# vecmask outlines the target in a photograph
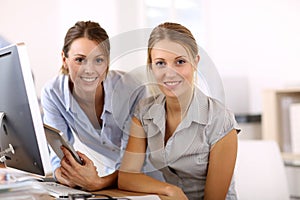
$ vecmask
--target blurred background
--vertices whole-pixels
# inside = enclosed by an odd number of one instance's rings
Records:
[[[261,94],[263,89],[270,88],[300,86],[300,25],[300,0],[212,0],[208,1],[202,0],[114,0],[107,1],[103,0],[53,0],[49,1],[29,0],[24,1],[16,0],[1,0],[0,29],[0,34],[12,43],[19,42],[26,42],[35,79],[38,96],[45,82],[58,73],[61,63],[60,55],[64,36],[68,28],[72,26],[78,20],[93,20],[99,22],[107,31],[111,38],[121,33],[141,28],[151,28],[165,21],[172,21],[181,23],[189,28],[195,36],[199,44],[207,53],[214,62],[223,81],[227,102],[230,108],[239,113],[261,114],[262,108],[262,101]]]
[[[45,82],[58,74],[61,64],[61,51],[66,31],[78,21],[85,20],[97,21],[108,33],[111,38],[115,38],[119,35],[126,32],[145,28],[152,28],[163,22],[168,21],[181,23],[190,29],[196,38],[198,45],[204,49],[214,63],[222,80],[226,97],[226,104],[236,115],[237,119],[243,130],[239,137],[249,139],[274,139],[280,144],[281,151],[285,151],[279,139],[290,133],[289,107],[291,103],[300,103],[300,0],[294,0],[155,0],[87,0],[83,1],[75,0],[53,0],[49,1],[29,0],[0,0],[1,7],[0,18],[0,35],[11,43],[26,42],[33,73],[38,97]],[[292,152],[293,161],[296,155],[296,162],[285,162],[287,171],[291,196],[300,197],[300,152]],[[110,67],[131,70],[137,60],[141,66],[147,61],[143,56],[132,56],[124,62],[115,63]],[[261,117],[265,117],[264,129],[262,128]],[[264,100],[265,91],[271,91]],[[296,118],[300,119],[299,112]],[[294,123],[298,124],[297,119]],[[299,131],[295,134],[300,135]],[[291,141],[286,142],[290,145]]]

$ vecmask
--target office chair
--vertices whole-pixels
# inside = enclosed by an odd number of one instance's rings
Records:
[[[287,179],[285,170],[284,165],[278,145],[275,141],[257,140],[239,140],[237,160],[235,170],[235,184],[239,200],[289,200],[289,195]]]

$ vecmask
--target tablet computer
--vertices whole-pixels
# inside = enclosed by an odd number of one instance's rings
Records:
[[[81,159],[73,147],[69,142],[64,139],[63,134],[60,130],[54,128],[48,125],[44,124],[44,128],[47,140],[51,147],[59,158],[61,159],[65,156],[64,155],[60,147],[63,146],[67,148],[73,156],[76,161],[80,164],[84,164],[83,163]]]

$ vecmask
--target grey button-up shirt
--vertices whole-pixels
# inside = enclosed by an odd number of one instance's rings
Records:
[[[166,181],[172,184],[179,186],[185,192],[189,199],[202,199],[204,196],[204,191],[207,173],[209,156],[210,151],[213,145],[227,134],[233,129],[239,129],[233,114],[229,111],[221,104],[215,100],[206,96],[200,90],[196,89],[186,116],[178,126],[174,133],[164,146],[166,114],[165,111],[165,96],[161,94],[157,96],[148,98],[142,101],[134,115],[140,120],[147,136],[149,157],[153,165],[162,172]],[[227,195],[227,199],[236,199],[236,193],[234,189],[234,182],[233,180]]]

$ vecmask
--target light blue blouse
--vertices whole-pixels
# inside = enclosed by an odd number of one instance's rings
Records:
[[[114,166],[106,166],[105,172],[111,173],[119,167],[120,163],[120,157],[121,149],[125,149],[127,144],[128,132],[132,114],[136,104],[146,94],[145,89],[140,83],[138,79],[130,75],[120,71],[116,71],[110,70],[103,84],[105,96],[104,103],[104,108],[101,116],[102,122],[102,128],[98,130],[94,128],[89,119],[79,105],[72,95],[69,86],[69,75],[60,75],[54,78],[46,84],[42,90],[41,97],[41,101],[43,109],[43,119],[45,123],[63,132],[67,140],[72,144],[74,143],[74,138],[73,133],[76,134],[80,141],[97,152],[110,159],[111,160],[115,161]],[[51,163],[54,172],[56,168],[60,166],[60,160],[55,153],[50,150]]]
[[[233,114],[217,101],[204,95],[201,91],[195,89],[194,95],[186,116],[178,126],[174,133],[164,146],[165,126],[166,119],[165,116],[165,96],[161,94],[160,95],[142,100],[134,114],[141,122],[147,137],[149,158],[153,165],[155,167],[161,171],[166,181],[183,189],[189,199],[203,199],[208,166],[209,154],[213,144],[221,139],[233,129],[239,130]],[[234,179],[233,179],[227,195],[227,199],[237,199],[234,187]]]

